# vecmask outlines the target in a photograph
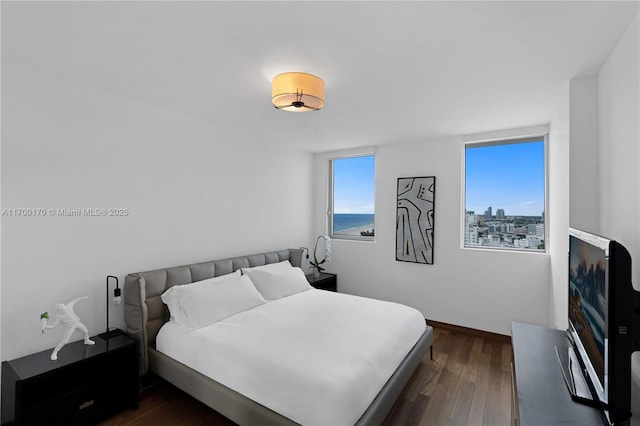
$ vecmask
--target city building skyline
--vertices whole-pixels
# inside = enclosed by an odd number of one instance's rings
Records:
[[[494,220],[506,219],[512,217],[540,217],[544,219],[544,210],[540,212],[540,214],[525,215],[509,214],[503,209],[501,208],[496,209],[495,216],[493,213],[493,206],[488,206],[482,214],[476,214],[474,210],[465,210],[466,214],[471,214],[475,215],[480,216],[488,220]]]
[[[466,210],[465,214],[464,233],[464,244],[471,247],[476,246],[484,247],[521,249],[532,250],[544,250],[545,236],[544,211],[539,215],[535,216],[527,215],[507,215],[504,209],[498,208],[495,215],[491,215],[494,207],[490,206],[481,214],[477,214],[473,211]]]

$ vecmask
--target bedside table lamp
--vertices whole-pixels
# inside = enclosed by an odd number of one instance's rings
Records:
[[[113,298],[111,299],[113,304],[122,304],[121,290],[119,287],[119,282],[117,277],[110,275],[106,277],[106,332],[97,335],[103,339],[108,340],[108,339],[122,334],[122,331],[118,329],[109,330],[109,280],[110,278],[115,280],[115,286],[113,294]]]

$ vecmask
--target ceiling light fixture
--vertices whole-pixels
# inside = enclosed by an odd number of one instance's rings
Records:
[[[323,80],[311,74],[299,72],[288,72],[277,75],[273,78],[272,87],[272,101],[276,109],[281,109],[295,112],[316,111],[322,108],[324,104],[324,91],[325,85]]]

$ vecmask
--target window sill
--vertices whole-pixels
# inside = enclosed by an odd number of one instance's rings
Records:
[[[464,245],[460,248],[464,250],[477,251],[483,251],[492,252],[509,253],[530,254],[537,255],[549,255],[548,250],[523,249],[509,248],[505,248],[485,246],[464,246]]]
[[[375,235],[374,237],[370,237],[353,235],[331,234],[333,235],[330,235],[331,240],[341,240],[356,241],[371,242],[375,242]]]

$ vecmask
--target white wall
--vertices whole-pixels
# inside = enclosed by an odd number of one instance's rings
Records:
[[[640,176],[638,162],[640,155],[640,97],[639,32],[638,15],[633,22],[600,71],[598,82],[599,92],[600,144],[602,199],[601,232],[608,237],[618,240],[630,251],[634,264],[632,279],[636,288],[640,289],[640,196]]]
[[[550,175],[549,193],[551,208],[549,218],[551,239],[550,246],[552,286],[551,297],[550,323],[553,328],[564,329],[568,326],[566,309],[568,302],[566,287],[568,264],[567,254],[568,246],[567,234],[569,226],[600,234],[600,156],[598,126],[598,87],[597,76],[591,76],[571,79],[558,100],[558,108],[551,123],[549,150]]]
[[[600,165],[598,113],[598,76],[592,76],[572,79],[570,83],[570,97],[569,101],[570,121],[570,160],[569,164],[570,176],[570,227],[598,234],[600,226]]]
[[[558,99],[558,108],[551,122],[549,138],[549,202],[550,206],[548,219],[550,240],[549,245],[550,262],[551,268],[550,315],[549,322],[550,326],[562,329],[567,327],[567,314],[568,296],[567,292],[568,250],[568,238],[570,199],[570,175],[569,171],[570,157],[570,112],[569,107],[570,91],[569,82]]]
[[[640,291],[640,174],[638,166],[640,162],[640,23],[640,15],[638,14],[600,71],[598,78],[598,94],[601,182],[601,234],[621,242],[630,252],[633,264],[632,282],[635,289]],[[640,424],[640,353],[636,352],[632,357],[633,378],[632,389],[632,424]]]
[[[571,166],[571,179],[569,191],[563,189],[565,174],[550,177],[552,184],[550,192],[555,204],[561,203],[563,197],[568,199],[570,191],[571,225],[620,241],[630,252],[633,264],[632,281],[635,289],[640,289],[640,175],[638,167],[640,156],[640,96],[639,19],[637,15],[596,77],[577,78],[570,81],[570,90],[561,101],[559,110],[551,124],[553,139],[564,139],[565,143],[555,147],[551,152],[552,161],[558,160]],[[565,238],[561,244],[552,245],[551,260],[553,281],[551,321],[557,328],[564,329],[567,325],[567,297],[566,293],[567,245]],[[632,358],[633,373],[632,406],[632,424],[640,424],[640,399],[640,353],[635,353]],[[552,233],[565,234],[569,215],[565,214],[560,217],[556,228],[552,223]],[[597,131],[597,141],[593,140],[593,133]],[[570,138],[570,154],[565,146],[569,146]]]
[[[274,142],[256,133],[216,126],[129,99],[116,96],[14,64],[2,62],[2,208],[128,208],[128,217],[2,217],[2,348],[1,359],[10,359],[55,346],[63,332],[58,328],[41,335],[39,316],[44,311],[52,312],[56,304],[87,294],[91,299],[78,303],[76,311],[93,335],[105,329],[105,279],[108,274],[119,276],[122,285],[126,273],[302,245],[311,239],[311,154],[274,147]],[[122,307],[114,306],[111,311],[111,326],[123,326]]]
[[[512,320],[548,326],[549,313],[549,256],[542,254],[460,249],[461,215],[462,137],[378,146],[376,154],[375,242],[332,240],[332,260],[327,269],[338,274],[338,285],[341,292],[355,294],[403,303],[416,308],[428,319],[504,334],[510,334]],[[395,261],[395,242],[397,177],[432,176],[436,177],[436,199],[433,265],[415,264]],[[317,234],[326,233],[325,219],[327,186],[326,171],[326,159],[332,153],[317,155],[315,160],[316,174],[315,225]]]

